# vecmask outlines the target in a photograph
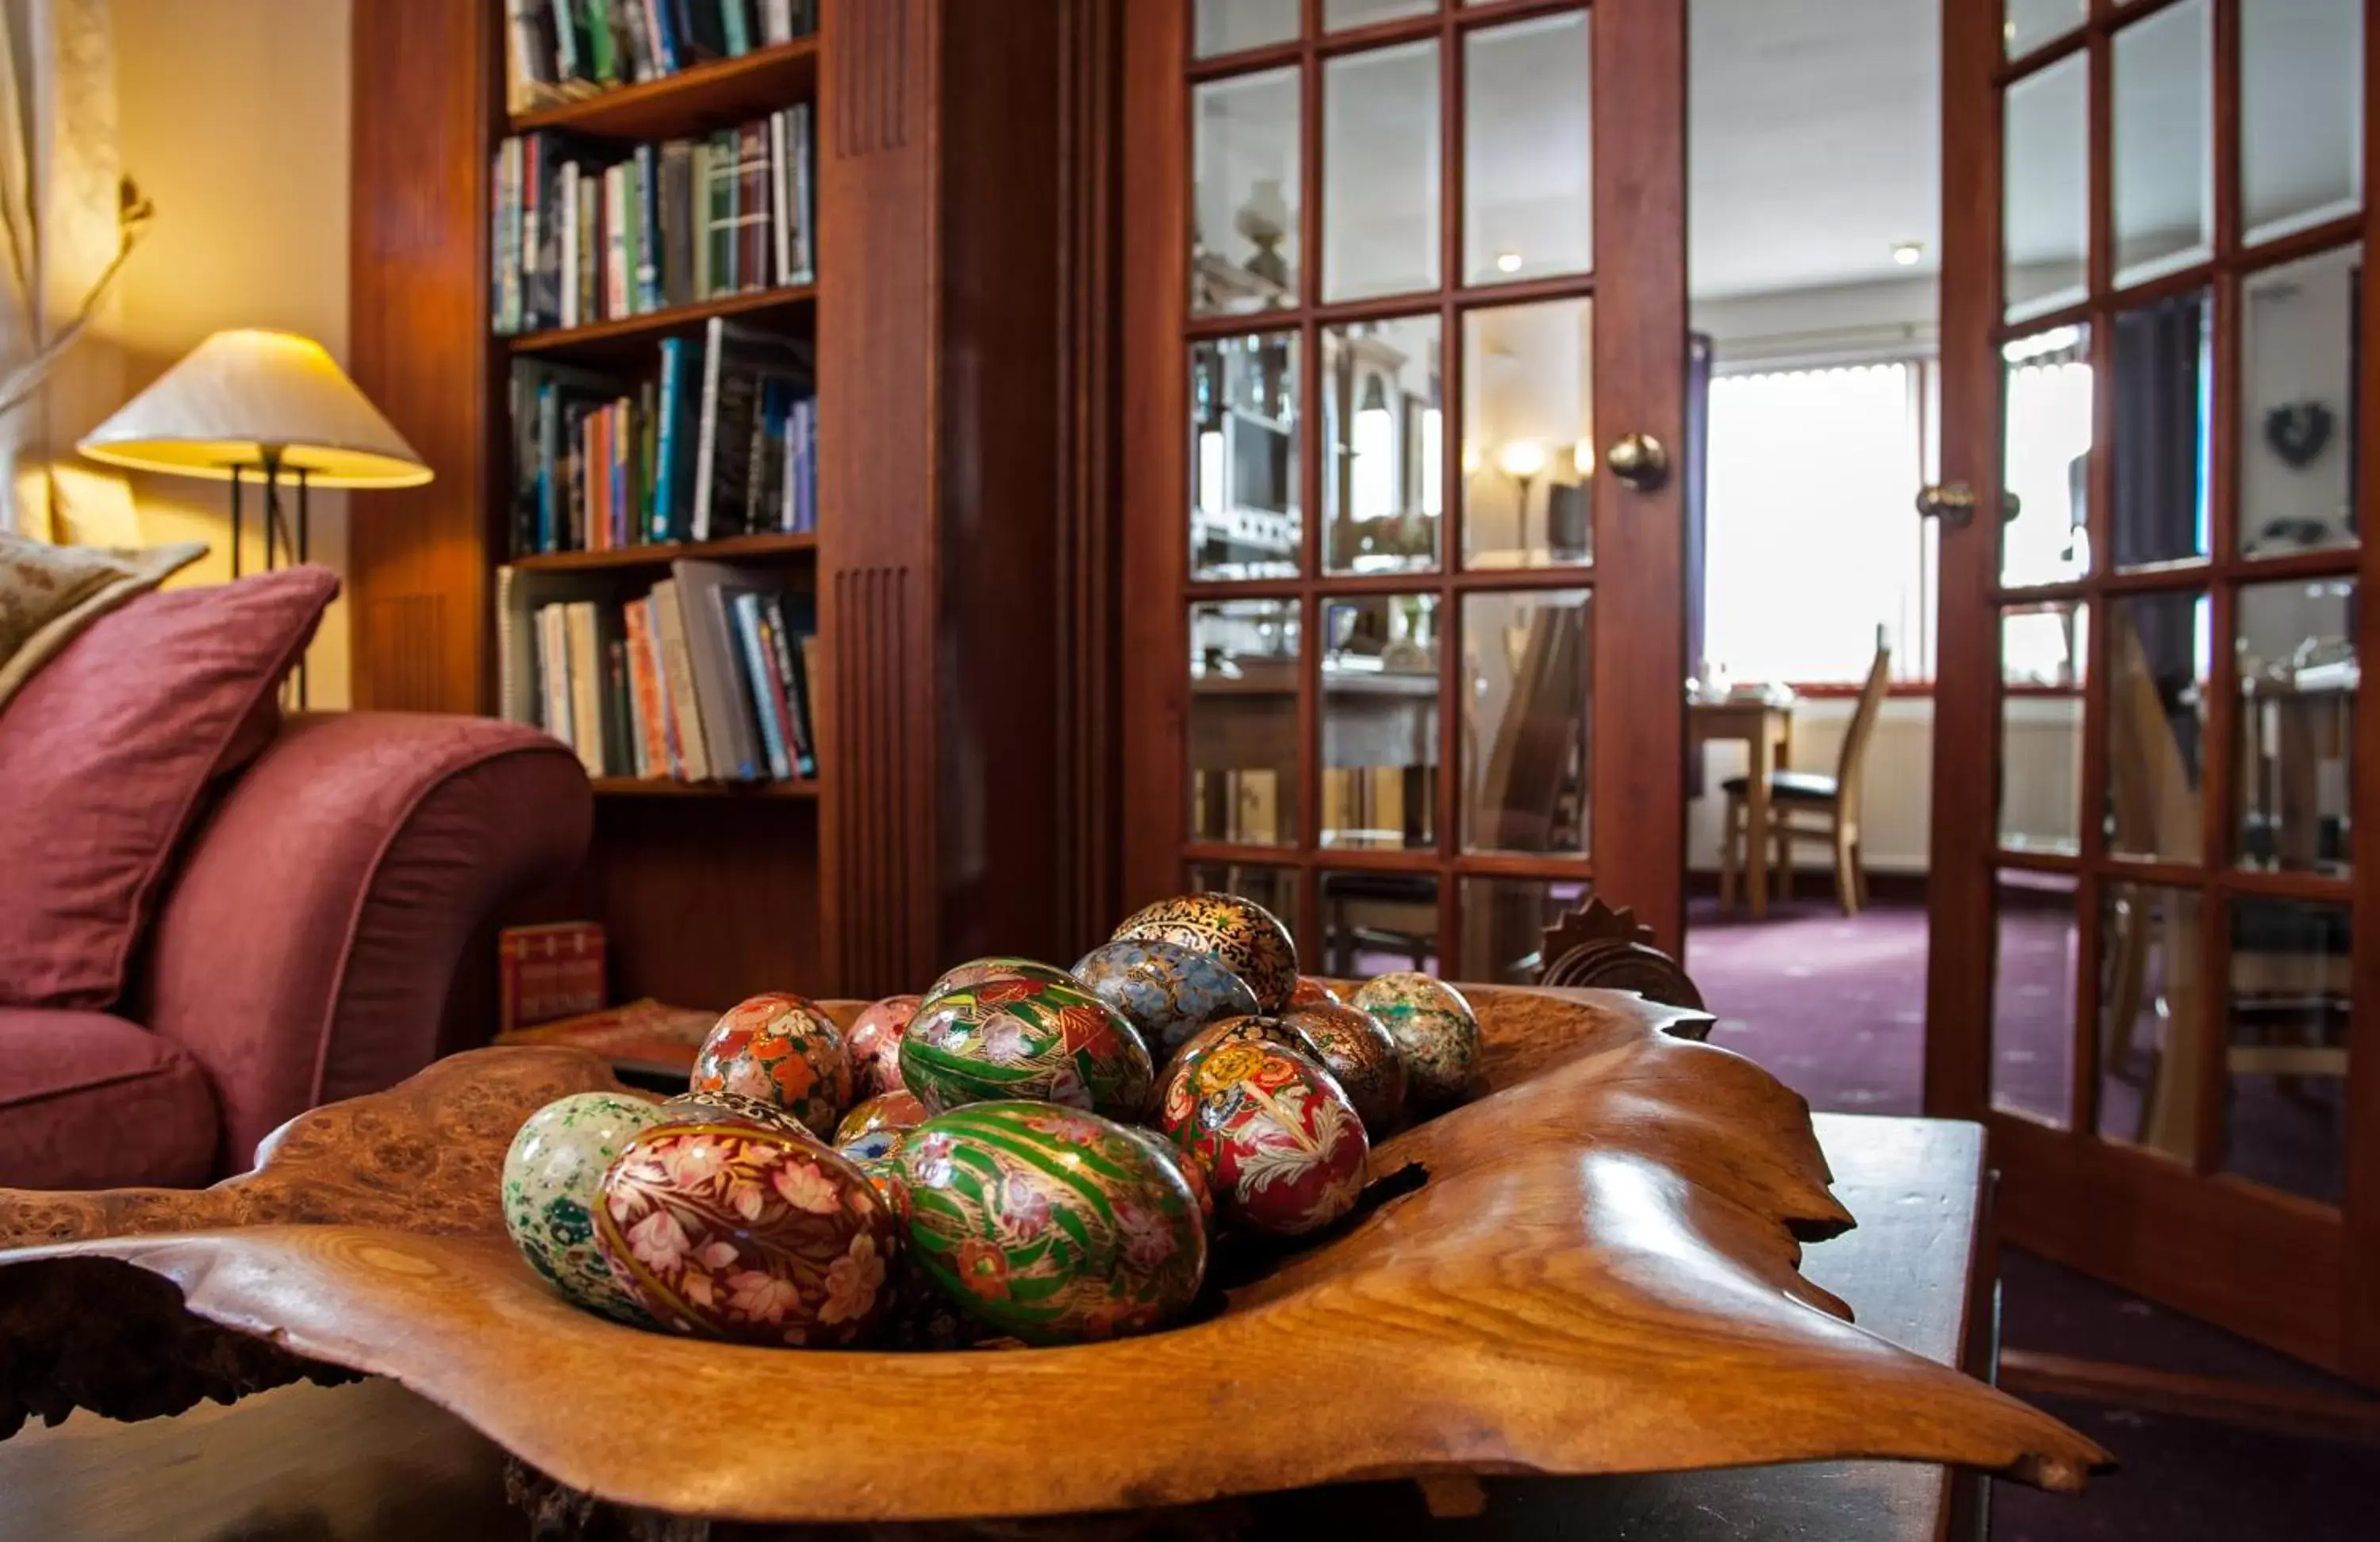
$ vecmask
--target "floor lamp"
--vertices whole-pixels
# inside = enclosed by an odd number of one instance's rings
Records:
[[[316,341],[290,333],[246,328],[214,333],[79,443],[80,452],[96,461],[125,467],[230,482],[230,566],[235,579],[243,572],[244,488],[256,483],[264,570],[309,558],[309,490],[395,488],[426,483],[433,472]],[[295,528],[284,523],[281,492],[294,483]],[[301,659],[297,676],[298,705],[306,705],[306,668]]]

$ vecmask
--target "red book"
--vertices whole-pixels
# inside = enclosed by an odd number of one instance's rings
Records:
[[[596,922],[577,921],[504,929],[499,935],[500,974],[500,1032],[599,1010],[606,1002],[604,929]]]
[[[648,774],[657,778],[674,774],[667,738],[667,708],[662,684],[656,670],[651,627],[647,601],[638,600],[624,606],[631,686],[635,698]]]

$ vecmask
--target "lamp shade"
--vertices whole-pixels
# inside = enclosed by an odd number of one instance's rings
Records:
[[[315,487],[381,488],[418,485],[432,480],[430,468],[318,343],[298,334],[244,328],[214,333],[79,443],[82,454],[109,465],[228,480],[236,468],[255,469],[272,455],[285,470],[303,469]]]

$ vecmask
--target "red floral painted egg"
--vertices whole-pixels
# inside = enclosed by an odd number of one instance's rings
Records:
[[[599,1246],[618,1277],[652,1319],[678,1332],[754,1344],[829,1347],[851,1344],[869,1336],[890,1307],[902,1224],[868,1178],[845,1160],[808,1140],[740,1121],[706,1123],[687,1121],[651,1126],[626,1144],[603,1178],[596,1218]]]
[[[875,1095],[856,1106],[842,1120],[834,1132],[834,1143],[838,1147],[847,1146],[865,1135],[882,1130],[900,1131],[913,1127],[929,1115],[919,1099],[905,1089]]]
[[[1366,1011],[1331,1002],[1293,1007],[1281,1015],[1281,1023],[1297,1036],[1308,1051],[1334,1076],[1350,1098],[1372,1139],[1383,1137],[1401,1118],[1407,1093],[1407,1070],[1402,1054],[1388,1029]]]
[[[1337,1080],[1305,1053],[1269,1041],[1244,1039],[1218,1043],[1184,1059],[1178,1072],[1185,1083],[1181,1117],[1169,1101],[1163,1125],[1166,1135],[1208,1170],[1218,1218],[1223,1225],[1280,1236],[1300,1235],[1331,1224],[1354,1208],[1366,1181],[1369,1147],[1362,1121]]]
[[[1150,905],[1121,924],[1110,941],[1160,940],[1213,956],[1249,987],[1262,1013],[1278,1013],[1288,1003],[1298,977],[1295,948],[1288,929],[1279,918],[1260,905],[1235,895],[1209,892],[1180,896]]]
[[[1342,1004],[1342,999],[1334,990],[1318,978],[1300,975],[1293,988],[1289,1002],[1290,1007],[1327,1004]]]
[[[855,1095],[864,1098],[902,1088],[898,1046],[922,1000],[917,995],[894,995],[879,1000],[864,1009],[844,1032],[845,1044],[852,1062]]]
[[[1311,1052],[1304,1040],[1279,1020],[1258,1014],[1232,1018],[1208,1026],[1184,1042],[1167,1064],[1160,1078],[1155,1101],[1157,1123],[1169,1130],[1188,1117],[1196,1086],[1195,1072],[1196,1062],[1206,1053],[1221,1045],[1234,1043],[1274,1044],[1306,1055]]]
[[[830,1136],[842,1111],[852,1100],[852,1065],[842,1033],[821,1009],[805,998],[784,993],[770,993],[748,999],[721,1016],[701,1047],[689,1085],[692,1095],[733,1091],[785,1108],[819,1136]]]

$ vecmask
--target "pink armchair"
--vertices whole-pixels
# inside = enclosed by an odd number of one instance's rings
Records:
[[[225,791],[186,842],[148,933],[131,992],[111,1013],[0,1006],[0,1186],[36,1188],[195,1185],[248,1167],[258,1141],[304,1109],[390,1086],[434,1059],[457,961],[496,906],[519,891],[565,877],[580,862],[590,832],[592,797],[582,770],[565,746],[528,729],[475,718],[362,713],[292,719]]]

